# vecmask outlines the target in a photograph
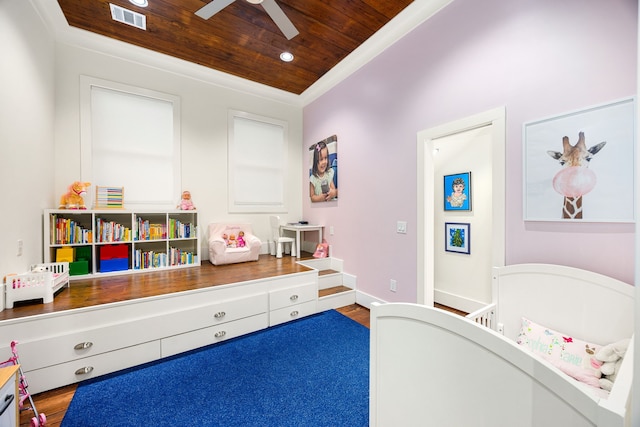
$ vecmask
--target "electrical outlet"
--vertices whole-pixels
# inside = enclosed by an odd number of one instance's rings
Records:
[[[397,290],[397,281],[393,279],[391,279],[390,282],[390,289],[392,292],[396,292]]]
[[[334,235],[334,228],[335,227],[331,226],[329,228],[329,233],[330,235]]]
[[[20,239],[17,242],[17,256],[22,256],[23,252],[23,241],[24,240]]]

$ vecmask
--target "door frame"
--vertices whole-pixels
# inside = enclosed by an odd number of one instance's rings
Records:
[[[506,116],[505,106],[487,111],[417,132],[417,209],[417,303],[432,306],[434,302],[434,271],[435,267],[434,256],[435,229],[434,225],[435,193],[435,186],[442,184],[434,181],[433,140],[485,126],[492,126],[491,150],[492,151],[492,266],[505,266],[505,203],[506,197],[505,188],[506,184],[505,176]]]

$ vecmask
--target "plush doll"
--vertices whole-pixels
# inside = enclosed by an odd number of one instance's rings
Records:
[[[191,199],[191,195],[189,191],[183,191],[182,194],[180,203],[177,207],[178,209],[183,210],[195,210],[196,208],[193,203]]]
[[[83,197],[82,196],[86,193],[87,189],[91,184],[88,182],[84,182],[76,181],[69,186],[68,192],[63,195],[60,200],[59,209],[86,209]]]
[[[630,339],[626,339],[602,347],[595,355],[596,359],[602,363],[600,368],[602,376],[599,381],[601,388],[610,391],[617,376],[625,354],[630,342]]]
[[[232,248],[236,248],[237,246],[237,242],[235,234],[230,234],[229,237],[229,241],[227,245],[227,247]]]
[[[246,243],[244,239],[244,232],[242,231],[241,230],[238,234],[237,242],[237,246],[241,248],[246,246]]]
[[[225,242],[225,246],[228,246],[229,244],[229,238],[227,234],[225,233],[221,236],[224,242]]]
[[[328,246],[329,246],[325,239],[323,239],[322,243],[319,243],[316,248],[315,253],[314,251],[313,257],[318,258],[324,258],[328,257]]]

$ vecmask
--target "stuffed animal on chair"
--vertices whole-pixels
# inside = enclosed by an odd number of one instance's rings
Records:
[[[68,192],[63,195],[60,200],[59,209],[87,209],[84,202],[83,195],[86,194],[87,189],[91,184],[87,182],[76,181],[70,185]]]

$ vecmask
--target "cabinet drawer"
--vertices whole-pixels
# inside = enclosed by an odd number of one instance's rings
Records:
[[[161,347],[162,357],[166,357],[233,338],[268,327],[268,321],[266,312],[258,315],[197,330],[166,338],[161,340]]]
[[[316,300],[318,291],[315,283],[310,283],[304,285],[273,291],[269,293],[269,302],[271,311],[286,307],[293,306],[307,301]]]
[[[183,311],[171,312],[115,324],[43,339],[37,341],[20,343],[21,364],[25,370],[33,370],[92,356],[149,341],[155,340],[189,331],[224,323],[261,313],[267,313],[267,295],[263,293],[243,298],[190,308]]]
[[[25,372],[25,375],[29,382],[29,392],[33,394],[81,381],[159,359],[161,355],[160,350],[160,341],[154,341],[98,355],[85,358],[62,364]]]
[[[270,326],[274,326],[283,323],[300,318],[316,313],[316,301],[314,300],[297,305],[276,310],[270,312]]]
[[[20,354],[20,361],[25,371],[31,371],[71,361],[94,356],[116,350],[120,348],[132,346],[147,341],[157,339],[158,322],[154,319],[148,318],[133,322],[128,322],[55,336],[30,342],[20,342],[19,346]]]
[[[191,330],[229,322],[267,312],[268,308],[267,293],[262,293],[241,298],[225,301],[208,306],[201,307],[188,311],[183,314],[185,322],[189,324],[189,329]]]

